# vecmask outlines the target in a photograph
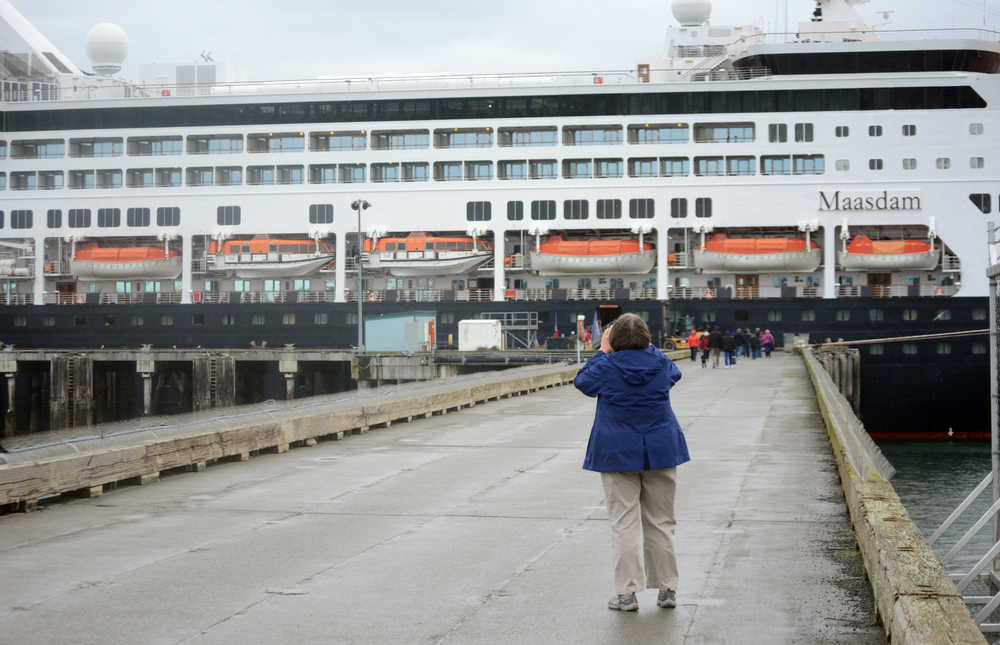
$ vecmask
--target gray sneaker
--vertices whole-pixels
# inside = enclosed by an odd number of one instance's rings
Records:
[[[676,608],[676,592],[671,589],[665,588],[659,590],[657,601],[658,608]]]
[[[623,611],[637,611],[638,605],[635,593],[633,593],[622,595],[617,595],[611,598],[608,603],[608,608],[612,610]]]

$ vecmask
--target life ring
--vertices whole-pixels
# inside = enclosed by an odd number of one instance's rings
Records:
[[[84,295],[76,295],[75,298],[75,303],[78,304],[85,304],[86,300],[86,296]]]
[[[708,298],[712,298],[713,297],[713,293],[711,289],[710,288],[706,288],[703,293],[704,297]]]
[[[202,301],[202,293],[200,292],[194,292],[193,295],[193,302],[198,303]]]
[[[936,296],[944,296],[945,294],[943,288],[939,286],[935,289],[934,294]]]

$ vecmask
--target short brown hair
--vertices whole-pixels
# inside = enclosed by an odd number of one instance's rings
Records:
[[[614,323],[611,333],[610,343],[613,351],[618,351],[632,349],[644,349],[651,344],[651,334],[646,324],[638,315],[627,313],[619,317]]]

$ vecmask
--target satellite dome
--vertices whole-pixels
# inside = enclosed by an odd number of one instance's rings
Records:
[[[705,24],[708,20],[711,14],[711,0],[673,0],[672,5],[672,12],[677,21],[683,26],[695,26]]]
[[[101,23],[94,26],[88,31],[85,41],[85,51],[95,72],[103,76],[112,76],[120,70],[128,52],[128,38],[124,30],[118,25],[111,23]]]

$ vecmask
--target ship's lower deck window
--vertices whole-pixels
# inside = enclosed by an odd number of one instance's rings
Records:
[[[622,126],[564,126],[563,131],[563,143],[568,146],[591,145],[616,145],[622,143]]]
[[[816,321],[816,310],[803,310],[801,313],[801,321]]]
[[[275,183],[275,166],[250,166],[246,168],[247,174],[247,185],[270,185]]]
[[[883,129],[881,125],[870,125],[868,131],[870,137],[880,137],[883,133]]]
[[[712,198],[697,198],[696,203],[695,216],[699,218],[708,218],[712,217]]]
[[[425,162],[407,162],[402,164],[402,181],[407,182],[425,182],[429,180],[429,164]]]
[[[240,225],[241,221],[241,207],[237,206],[219,206],[217,209],[217,224],[231,226]]]
[[[276,180],[278,184],[302,184],[304,176],[304,167],[300,165],[289,165],[285,166],[277,166]]]
[[[984,167],[984,157],[970,157],[970,168],[975,169],[980,169]]]
[[[497,162],[497,178],[501,180],[522,180],[527,179],[527,160],[504,160]]]
[[[971,135],[982,135],[984,132],[984,125],[981,123],[971,123],[969,126],[969,131]]]
[[[841,160],[836,160],[835,165],[835,169],[838,171],[848,171],[850,168],[850,161],[845,159],[839,159]]]
[[[848,126],[835,126],[835,136],[838,138],[844,138],[849,136],[850,130]]]
[[[353,164],[341,164],[338,166],[339,176],[338,176],[340,183],[364,183],[366,172],[366,166],[359,163]]]
[[[12,210],[10,213],[10,227],[16,229],[23,229],[32,228],[33,224],[33,210]]]
[[[336,182],[336,164],[326,164],[324,165],[310,165],[310,183],[319,184],[332,183]]]
[[[150,208],[128,208],[126,212],[126,224],[130,227],[147,227],[150,223]]]
[[[795,142],[812,142],[814,137],[814,128],[812,123],[797,123],[795,126]]]
[[[98,210],[98,216],[97,221],[99,227],[117,227],[121,225],[120,218],[121,210],[118,208],[102,208]]]
[[[231,326],[235,325],[235,316],[231,314],[222,314],[220,317],[220,324],[223,326]]]
[[[250,324],[256,326],[261,326],[265,325],[266,321],[266,317],[264,313],[258,313],[251,314]]]
[[[975,355],[982,355],[986,354],[987,346],[985,342],[979,341],[975,341],[972,345],[972,353]]]
[[[642,199],[637,198],[629,200],[629,215],[631,219],[652,219],[655,215],[655,203],[653,199]]]
[[[230,186],[241,185],[243,180],[242,167],[238,166],[224,166],[215,168],[215,185],[224,186]]]
[[[555,179],[558,175],[557,164],[557,160],[529,160],[529,179]]]
[[[907,342],[902,344],[902,350],[904,355],[916,355],[918,352],[918,347],[917,343],[913,342]]]
[[[782,143],[787,142],[787,124],[769,124],[768,128],[769,138],[769,142],[774,143]]]
[[[157,226],[180,226],[180,209],[177,207],[162,207],[157,209]]]
[[[47,212],[47,227],[51,229],[60,228],[62,220],[62,209],[49,209]],[[0,215],[0,227],[2,227],[2,215]]]
[[[902,132],[903,136],[916,136],[916,124],[904,124],[902,127]]]
[[[868,312],[870,321],[875,322],[884,321],[885,317],[885,312],[881,309],[870,309]]]
[[[599,219],[620,219],[622,215],[622,204],[621,200],[615,199],[598,199],[596,205],[596,217]]]
[[[243,152],[243,135],[192,135],[187,137],[187,154],[233,154]]]
[[[309,222],[312,224],[329,224],[333,222],[333,204],[314,204],[309,206]]]
[[[296,324],[296,317],[295,313],[291,312],[286,312],[282,314],[282,325],[287,326],[292,326]]]
[[[531,202],[531,220],[554,220],[556,211],[556,202],[553,200],[535,200]]]
[[[510,221],[520,221],[524,219],[524,205],[522,201],[507,201],[507,219]]]
[[[835,321],[841,322],[850,321],[851,317],[851,313],[850,310],[837,310],[835,313]]]
[[[869,355],[884,355],[884,345],[880,343],[869,345]]]
[[[670,201],[670,214],[672,218],[687,218],[687,198],[672,198]]]
[[[913,170],[917,168],[917,159],[913,158],[904,158],[902,161],[902,168],[905,170]]]
[[[589,207],[589,204],[587,200],[564,200],[564,218],[568,220],[580,220],[587,219],[589,215],[588,211]]]
[[[918,318],[918,312],[916,309],[908,308],[902,310],[902,319],[909,322],[912,321],[916,321]]]
[[[951,162],[950,158],[944,157],[940,157],[936,159],[936,167],[939,169],[950,169],[950,162]]]
[[[365,131],[331,131],[327,132],[316,132],[310,133],[309,145],[310,151],[360,150],[364,150],[366,146],[366,136]]]
[[[491,202],[487,201],[471,201],[467,203],[467,210],[466,215],[467,221],[489,221],[491,218]]]
[[[68,224],[70,228],[85,228],[91,225],[91,209],[70,209],[68,212]]]
[[[883,170],[883,159],[873,158],[875,159],[869,159],[869,166],[870,170]]]
[[[329,320],[327,312],[319,312],[314,314],[313,320],[313,324],[318,326],[323,325],[327,325]]]
[[[982,213],[987,214],[991,213],[992,208],[991,205],[991,194],[970,194],[969,197],[972,202]]]
[[[662,177],[687,177],[690,173],[690,163],[688,158],[677,157],[660,158],[660,173]]]
[[[69,170],[68,175],[69,189],[90,189],[94,187],[95,183],[95,175],[93,170]],[[12,189],[17,189],[16,177],[15,179],[15,172],[12,176]]]
[[[950,321],[952,318],[952,313],[950,309],[941,309],[937,310],[933,319],[935,322],[942,321]]]

